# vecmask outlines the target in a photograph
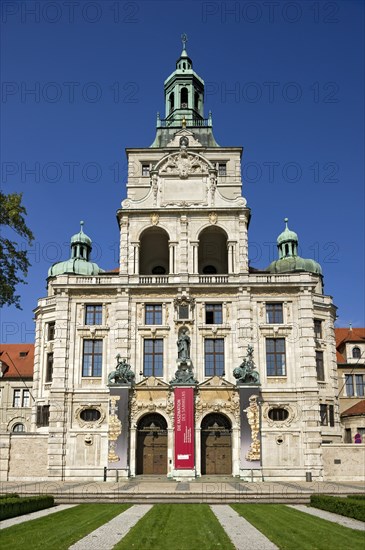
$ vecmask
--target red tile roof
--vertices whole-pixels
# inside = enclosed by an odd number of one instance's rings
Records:
[[[354,416],[365,415],[365,399],[363,400],[362,400],[343,412],[340,416]]]
[[[344,349],[344,345],[348,342],[359,343],[365,343],[365,328],[335,328],[336,349],[337,361],[339,363],[346,363],[346,358],[343,353]]]
[[[3,378],[33,378],[34,358],[34,344],[0,344],[0,360],[2,363]]]

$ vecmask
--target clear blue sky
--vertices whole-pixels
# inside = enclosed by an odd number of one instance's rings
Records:
[[[33,312],[39,297],[45,296],[47,270],[52,263],[69,257],[69,239],[78,229],[81,218],[94,243],[94,258],[104,270],[118,266],[118,230],[115,213],[125,195],[126,169],[124,147],[147,147],[154,140],[156,111],[163,113],[163,81],[173,70],[181,49],[180,34],[188,33],[188,50],[196,71],[206,82],[206,114],[212,109],[215,137],[219,144],[244,146],[243,192],[253,213],[249,233],[251,266],[264,269],[273,258],[275,239],[283,228],[283,217],[289,217],[289,226],[299,234],[301,255],[321,262],[325,278],[325,292],[332,295],[339,309],[337,326],[364,326],[364,189],[363,185],[364,115],[364,1],[342,1],[246,2],[154,1],[36,2],[2,2],[2,99],[1,146],[2,187],[5,192],[21,192],[28,212],[27,221],[36,238],[30,253],[31,266],[27,286],[20,285],[23,311],[5,307],[0,321],[3,342],[33,342]]]

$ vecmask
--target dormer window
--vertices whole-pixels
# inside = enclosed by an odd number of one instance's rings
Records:
[[[355,346],[352,350],[352,358],[357,359],[361,358],[361,351],[359,347]]]
[[[28,355],[28,351],[23,351],[19,353],[19,357],[23,357],[23,358],[27,356]]]

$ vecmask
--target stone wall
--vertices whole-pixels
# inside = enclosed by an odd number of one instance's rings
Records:
[[[10,434],[10,441],[9,458],[7,479],[10,481],[27,480],[46,480],[48,474],[47,470],[48,466],[48,454],[47,450],[48,436],[45,434],[33,434],[27,433],[26,435]]]
[[[322,445],[323,461],[323,471],[324,481],[365,481],[365,444],[331,444],[331,445]]]

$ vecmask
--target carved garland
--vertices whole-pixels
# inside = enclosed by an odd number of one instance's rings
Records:
[[[156,401],[145,402],[138,400],[136,394],[135,390],[130,400],[130,413],[131,421],[135,421],[141,414],[157,412],[162,411],[167,414],[173,426],[174,414],[174,403],[173,396],[172,392],[169,392],[165,401]]]
[[[195,403],[195,418],[196,422],[200,421],[204,413],[212,412],[231,413],[239,426],[240,424],[240,402],[238,394],[236,393],[230,401],[216,401],[212,403],[207,402],[202,400],[199,390]]]

